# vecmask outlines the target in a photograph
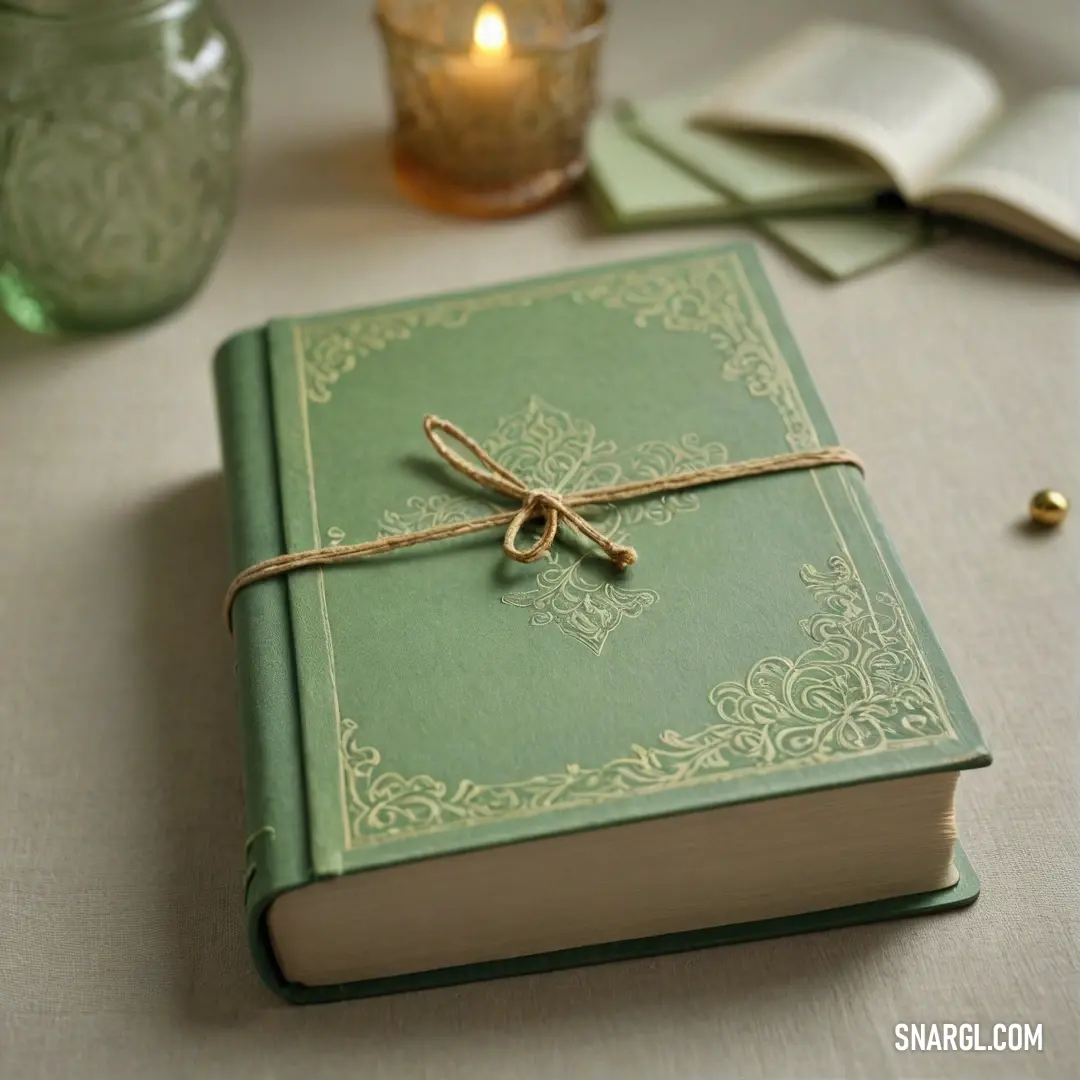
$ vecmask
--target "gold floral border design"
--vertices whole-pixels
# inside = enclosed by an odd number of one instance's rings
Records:
[[[776,655],[755,663],[743,680],[719,683],[708,695],[717,717],[712,724],[687,736],[672,730],[661,733],[658,746],[632,745],[628,754],[593,769],[573,763],[564,770],[509,783],[483,784],[464,779],[454,788],[433,776],[380,771],[381,757],[377,748],[364,744],[356,721],[343,719],[340,746],[349,797],[351,841],[368,846],[420,831],[426,833],[574,808],[742,776],[767,769],[804,766],[883,752],[897,746],[926,745],[954,733],[926,669],[920,664],[915,636],[898,598],[884,591],[872,599],[851,563],[840,555],[830,558],[826,572],[804,565],[799,576],[822,609],[799,623],[811,645],[794,659]]]
[[[791,373],[781,358],[764,315],[753,301],[738,254],[732,252],[667,264],[655,264],[569,278],[386,312],[321,318],[300,325],[305,387],[308,402],[319,406],[331,402],[334,384],[355,369],[359,360],[410,338],[423,328],[459,329],[474,316],[487,311],[528,307],[564,296],[579,304],[596,303],[632,314],[636,326],[660,325],[669,332],[704,333],[711,339],[721,357],[723,377],[730,380],[744,379],[752,395],[769,399],[777,409],[786,428],[788,445],[794,450],[812,449],[820,445]]]

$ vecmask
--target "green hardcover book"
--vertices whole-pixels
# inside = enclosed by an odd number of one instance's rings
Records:
[[[563,528],[544,560],[526,565],[504,558],[497,530],[432,542],[357,562],[295,571],[242,589],[232,611],[244,731],[248,833],[246,901],[254,959],[266,983],[293,1002],[322,1001],[737,941],[954,907],[972,901],[979,887],[956,843],[952,801],[959,772],[991,759],[855,467],[832,464],[587,509],[595,528],[637,549],[638,563],[618,572],[588,540]],[[421,431],[426,413],[450,418],[528,485],[565,493],[838,443],[752,247],[738,245],[371,309],[273,322],[225,342],[215,361],[236,572],[275,555],[405,534],[508,509],[506,503],[441,462]]]

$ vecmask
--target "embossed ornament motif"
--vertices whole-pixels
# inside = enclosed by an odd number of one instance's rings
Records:
[[[757,662],[742,682],[725,682],[714,687],[708,698],[718,713],[728,750],[768,764],[793,760],[826,760],[836,755],[880,749],[887,745],[951,733],[946,714],[940,705],[898,599],[882,591],[872,600],[850,562],[838,555],[829,560],[827,573],[806,565],[799,576],[825,610],[800,621],[801,630],[816,643],[795,660],[774,656]]]
[[[565,494],[634,479],[651,479],[727,462],[726,448],[716,441],[702,445],[697,435],[685,435],[677,442],[650,441],[622,454],[614,442],[599,437],[594,426],[533,396],[521,411],[503,418],[483,443],[486,452],[530,486]],[[624,619],[637,619],[659,599],[652,590],[625,588],[614,583],[604,561],[591,555],[574,557],[549,551],[546,556],[549,565],[537,575],[534,589],[503,595],[502,603],[532,611],[530,624],[535,627],[552,625],[599,656],[607,640]],[[379,520],[379,536],[399,535],[495,512],[504,507],[474,496],[441,496],[409,498],[404,512],[386,511]],[[642,524],[665,525],[678,513],[697,510],[701,502],[695,492],[676,492],[635,503],[589,507],[582,511],[596,520],[600,530],[620,544],[626,542],[629,528]]]
[[[534,284],[522,289],[506,289],[471,297],[451,298],[412,308],[314,320],[301,327],[305,395],[310,404],[329,404],[336,382],[357,368],[357,361],[412,338],[418,331],[439,328],[450,330],[464,328],[474,317],[488,311],[531,307],[564,297],[576,304],[595,304],[631,315],[637,328],[659,326],[669,332],[707,335],[720,359],[724,379],[744,382],[752,396],[767,399],[774,405],[785,427],[787,443],[792,450],[814,449],[819,442],[791,373],[770,332],[767,319],[756,303],[737,254],[729,252],[688,260],[676,266],[657,264]]]
[[[363,743],[357,723],[349,718],[342,721],[341,748],[353,841],[368,844],[415,834],[571,808],[734,777],[774,767],[807,765],[885,751],[893,746],[925,744],[952,735],[950,722],[938,699],[899,600],[886,592],[872,598],[847,559],[834,555],[824,573],[806,565],[799,575],[822,609],[799,623],[811,645],[794,659],[775,655],[756,662],[743,680],[719,683],[707,696],[717,716],[708,727],[688,735],[666,730],[656,746],[632,745],[627,754],[593,769],[571,763],[565,770],[508,783],[484,784],[465,779],[454,788],[432,776],[379,772],[380,751]]]

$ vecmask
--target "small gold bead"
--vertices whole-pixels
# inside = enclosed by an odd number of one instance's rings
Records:
[[[1068,513],[1069,505],[1068,500],[1062,493],[1048,489],[1037,492],[1032,496],[1029,507],[1029,511],[1032,521],[1041,526],[1053,527],[1063,523]]]

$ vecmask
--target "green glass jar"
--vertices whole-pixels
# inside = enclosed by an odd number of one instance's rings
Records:
[[[165,314],[196,292],[215,262],[230,225],[237,193],[244,71],[238,43],[211,3],[200,0],[22,0],[19,4],[0,1],[0,304],[14,320],[30,331],[104,330],[128,326]]]

